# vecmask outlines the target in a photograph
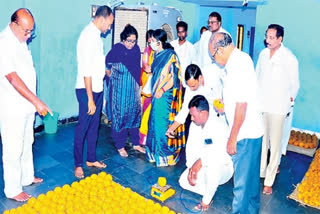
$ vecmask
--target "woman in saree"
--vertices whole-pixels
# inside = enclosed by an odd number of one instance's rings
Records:
[[[145,145],[146,143],[146,138],[148,130],[148,122],[151,106],[151,81],[150,81],[152,77],[151,66],[153,59],[154,52],[150,46],[152,36],[154,31],[152,30],[148,30],[146,34],[147,45],[142,56],[142,57],[141,80],[140,80],[142,88],[141,94],[142,102],[142,118],[140,127],[139,132],[140,141],[140,145]]]
[[[137,44],[138,34],[136,29],[132,25],[127,25],[120,35],[121,42],[114,45],[106,57],[106,67],[109,78],[107,102],[108,116],[111,119],[112,137],[115,143],[119,153],[122,157],[128,157],[128,154],[124,147],[129,133],[133,148],[133,149],[145,154],[145,149],[139,145],[139,128],[141,120],[141,101],[139,81],[140,81],[140,59],[141,61],[140,49]]]
[[[146,143],[146,158],[151,162],[155,162],[158,167],[162,166],[175,165],[178,161],[181,148],[185,145],[185,140],[184,125],[182,125],[175,130],[175,138],[168,138],[166,135],[166,131],[170,125],[174,122],[175,115],[180,111],[182,104],[182,84],[180,66],[177,56],[172,47],[167,41],[167,35],[165,31],[161,29],[155,30],[151,39],[151,46],[154,52],[154,60],[151,66],[152,74],[151,84],[152,92],[152,96],[151,107],[148,124],[148,131]]]

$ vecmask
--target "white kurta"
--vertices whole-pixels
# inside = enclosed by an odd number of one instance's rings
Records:
[[[185,80],[185,71],[187,67],[187,66],[191,64],[193,59],[194,59],[195,52],[193,44],[188,41],[186,41],[181,45],[179,45],[179,40],[177,39],[175,40],[174,40],[170,43],[174,48],[174,50],[178,56],[181,67],[182,81],[184,87],[186,87],[187,86]]]
[[[227,128],[225,123],[223,124],[216,116],[215,112],[211,113],[204,127],[198,126],[191,122],[192,130],[192,134],[190,128],[190,134],[198,138],[189,139],[186,148],[187,169],[182,174],[179,180],[180,186],[183,188],[199,194],[203,195],[202,202],[206,204],[209,204],[213,197],[218,186],[227,182],[232,177],[233,171],[233,166],[231,158],[227,153],[226,149],[227,137],[226,130]],[[192,187],[189,183],[187,178],[188,176],[189,170],[198,159],[201,159],[202,165],[197,177],[196,185]]]
[[[257,87],[257,80],[252,60],[249,55],[235,48],[232,52],[225,67],[226,71],[226,76],[223,82],[224,83],[223,94],[224,108],[225,114],[229,123],[229,127],[232,128],[234,120],[236,105],[238,103],[247,103],[246,115],[243,123],[237,137],[237,141],[250,138],[253,139],[260,138],[263,134],[263,122],[261,113],[258,108]]]
[[[262,50],[259,56],[256,68],[256,71],[258,79],[260,108],[262,112],[266,112],[276,114],[285,115],[289,112],[292,105],[290,98],[295,99],[297,95],[299,87],[299,83],[298,62],[296,58],[289,49],[282,44],[280,48],[279,48],[270,59],[270,50],[266,48]]]
[[[3,150],[3,173],[5,186],[4,191],[6,197],[11,198],[16,196],[22,192],[22,186],[31,184],[34,178],[33,158],[32,154],[33,134],[33,128],[35,108],[29,101],[19,94],[15,88],[10,84],[6,76],[15,71],[32,93],[36,94],[36,75],[30,50],[25,42],[21,43],[16,37],[8,25],[0,34],[0,98],[1,102],[0,107],[0,126]]]

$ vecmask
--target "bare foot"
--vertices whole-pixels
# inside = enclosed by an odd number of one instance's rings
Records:
[[[211,201],[208,205],[203,203],[201,200],[200,204],[196,205],[194,208],[195,210],[202,211],[207,211],[210,207],[213,201]]]
[[[32,183],[32,184],[36,184],[44,182],[43,181],[43,179],[38,177],[34,177],[34,179]]]
[[[12,198],[10,198],[19,202],[23,202],[26,201],[31,198],[31,195],[28,194],[24,192],[22,192],[16,196]]]
[[[273,193],[272,188],[273,187],[268,186],[264,186],[263,193],[263,194],[267,195],[271,195]]]
[[[75,170],[74,174],[76,178],[82,179],[83,177],[84,179],[84,173],[82,167],[76,167]]]
[[[133,149],[138,151],[144,154],[146,153],[145,147],[144,149],[142,146],[138,145],[137,146],[133,146]]]
[[[101,169],[106,168],[106,164],[101,161],[89,162],[87,160],[86,165],[89,167],[93,167],[100,168]]]
[[[121,157],[128,157],[128,154],[124,148],[120,149],[118,151]]]

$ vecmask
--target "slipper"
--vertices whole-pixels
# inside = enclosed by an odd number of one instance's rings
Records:
[[[118,151],[121,157],[128,157],[128,154],[124,148],[120,149]]]
[[[43,179],[38,177],[34,177],[34,179],[32,183],[32,184],[36,184],[44,182],[43,181]]]
[[[106,164],[101,161],[92,162],[88,162],[87,160],[86,165],[89,167],[95,167],[101,169],[102,169],[106,168]]]
[[[146,153],[145,148],[141,147],[143,146],[138,145],[137,146],[133,146],[133,149],[140,152],[141,153],[145,154]]]
[[[75,170],[74,174],[76,178],[80,179],[84,178],[84,173],[82,167],[76,167]]]
[[[266,195],[271,195],[273,193],[272,188],[273,187],[265,186],[264,185],[263,194]]]

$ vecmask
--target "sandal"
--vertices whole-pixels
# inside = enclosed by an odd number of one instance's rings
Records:
[[[82,167],[76,167],[75,170],[74,174],[76,178],[80,179],[84,178],[84,173]]]
[[[86,165],[89,167],[95,167],[101,169],[102,169],[106,168],[106,164],[101,161],[89,162],[87,160]]]
[[[124,148],[120,149],[118,151],[121,157],[128,157],[128,154]]]
[[[145,148],[141,147],[143,146],[138,145],[137,146],[133,146],[133,149],[140,152],[141,153],[145,154],[146,152]]]

